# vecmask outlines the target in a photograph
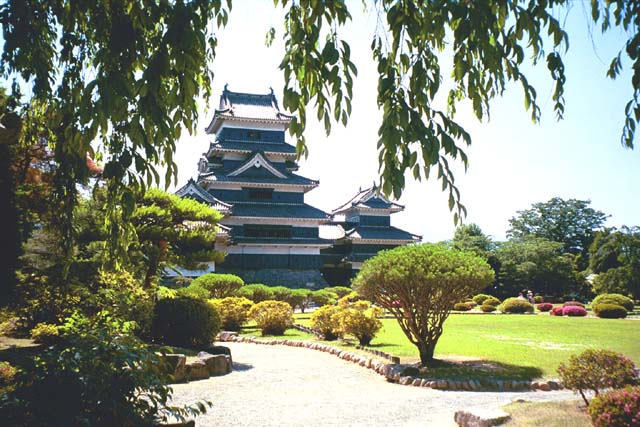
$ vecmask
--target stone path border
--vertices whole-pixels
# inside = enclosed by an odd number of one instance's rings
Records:
[[[239,336],[234,332],[221,332],[218,337],[219,341],[239,342],[266,345],[281,345],[306,348],[324,352],[334,355],[343,360],[348,361],[371,370],[386,377],[388,381],[410,386],[425,387],[441,390],[476,391],[527,391],[538,390],[545,391],[560,390],[564,388],[559,380],[538,381],[516,380],[453,380],[431,379],[408,375],[402,375],[403,371],[410,366],[397,363],[386,363],[378,359],[347,351],[338,347],[316,342],[297,340],[262,338]]]

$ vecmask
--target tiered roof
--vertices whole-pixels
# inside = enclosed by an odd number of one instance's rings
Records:
[[[215,111],[213,119],[206,129],[207,133],[215,133],[224,121],[256,122],[267,123],[280,123],[287,126],[293,117],[280,111],[276,97],[272,88],[269,94],[252,94],[228,91],[226,84],[224,90],[220,98],[219,108]]]
[[[382,195],[375,184],[372,187],[364,190],[360,189],[358,193],[354,197],[344,204],[332,211],[333,215],[343,214],[349,211],[385,210],[391,213],[399,212],[404,210],[404,206],[391,201]]]

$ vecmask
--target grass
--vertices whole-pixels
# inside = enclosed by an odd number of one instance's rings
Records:
[[[587,427],[591,426],[591,422],[582,405],[577,401],[565,401],[561,402],[544,402],[540,403],[530,402],[515,402],[502,408],[512,416],[511,420],[501,426],[507,427],[547,427],[551,426],[574,427]]]
[[[434,374],[443,370],[456,377],[476,378],[495,377],[519,379],[557,378],[556,370],[559,364],[568,360],[571,354],[579,353],[588,348],[605,348],[624,353],[640,366],[640,320],[556,317],[545,314],[535,315],[476,315],[452,314],[444,324],[444,332],[436,348],[435,357],[443,362],[435,363]],[[372,347],[401,357],[403,363],[412,363],[418,361],[417,348],[409,342],[393,317],[383,320],[383,329],[372,342]],[[309,314],[298,314],[296,321],[304,326],[309,324]]]

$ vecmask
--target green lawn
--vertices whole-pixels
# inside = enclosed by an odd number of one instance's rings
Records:
[[[496,375],[507,378],[528,379],[557,377],[556,370],[559,363],[566,361],[571,354],[578,353],[588,348],[605,348],[624,353],[640,366],[640,320],[556,317],[545,314],[535,315],[494,315],[452,314],[445,323],[444,332],[436,348],[435,357],[456,362],[453,367],[451,362],[442,367],[451,375],[458,377],[481,377]],[[383,329],[372,342],[372,347],[401,357],[403,363],[418,361],[417,349],[407,340],[394,318],[383,319]],[[298,324],[309,325],[309,315],[296,315]]]

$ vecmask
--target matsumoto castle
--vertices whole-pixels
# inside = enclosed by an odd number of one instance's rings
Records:
[[[374,187],[358,191],[352,199],[328,213],[304,203],[305,194],[318,186],[320,182],[296,174],[298,167],[295,147],[285,141],[285,134],[292,117],[280,111],[274,92],[265,95],[230,92],[225,86],[219,106],[205,131],[212,136],[212,142],[198,163],[198,179],[190,181],[176,192],[180,196],[193,198],[208,204],[223,214],[216,240],[216,249],[227,253],[224,263],[214,266],[217,272],[234,274],[243,278],[246,283],[260,283],[293,287],[320,287],[328,285],[347,285],[366,259],[376,255],[378,251],[418,241],[420,237],[390,225],[390,214],[404,210],[404,206],[389,201]]]

